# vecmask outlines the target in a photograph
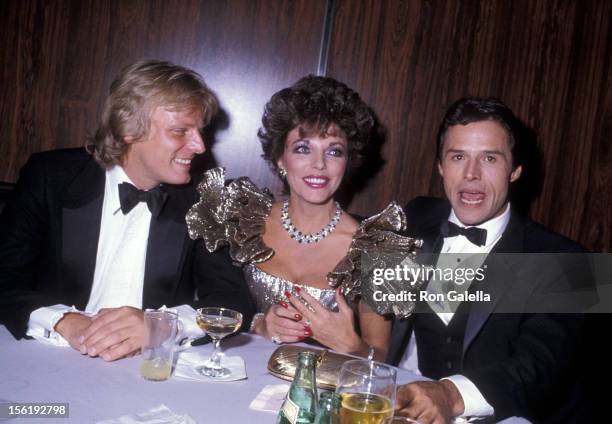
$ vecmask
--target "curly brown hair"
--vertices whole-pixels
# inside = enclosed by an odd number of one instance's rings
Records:
[[[194,108],[200,109],[206,126],[217,112],[218,104],[216,97],[208,88],[199,74],[193,70],[165,61],[146,59],[136,62],[124,68],[111,85],[109,95],[106,101],[100,124],[92,140],[87,140],[87,146],[97,162],[105,169],[114,165],[121,164],[128,146],[123,137],[130,136],[139,139],[146,135],[150,126],[150,118],[156,106],[163,106],[171,110]]]
[[[357,93],[344,84],[330,77],[309,75],[302,78],[293,85],[275,93],[265,107],[261,128],[258,133],[262,146],[264,159],[268,161],[274,170],[278,170],[277,162],[284,152],[287,134],[296,127],[302,125],[316,129],[322,135],[327,134],[330,127],[335,124],[346,136],[348,148],[347,174],[352,175],[362,164],[375,127],[376,121],[373,111],[360,97]]]

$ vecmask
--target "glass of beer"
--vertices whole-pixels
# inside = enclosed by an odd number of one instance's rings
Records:
[[[174,350],[175,349],[178,327],[178,313],[168,310],[146,310],[144,313],[144,336],[142,348],[142,360],[140,369],[140,373],[143,378],[154,381],[162,381],[169,378],[172,370]]]
[[[336,391],[341,397],[340,424],[381,424],[385,419],[393,416],[395,403],[396,383],[396,370],[392,367],[378,362],[367,360],[351,360],[343,364],[338,377]]]
[[[242,324],[243,317],[241,313],[230,309],[218,307],[205,307],[197,310],[196,319],[198,325],[203,330],[212,338],[214,345],[214,349],[213,353],[207,362],[196,370],[206,376],[214,378],[221,378],[230,374],[230,371],[222,366],[221,361],[221,356],[219,352],[219,346],[222,339],[238,330]]]

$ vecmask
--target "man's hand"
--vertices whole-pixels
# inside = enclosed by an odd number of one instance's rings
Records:
[[[78,341],[80,337],[92,323],[92,318],[78,313],[69,312],[65,314],[59,322],[55,325],[54,330],[62,336],[69,343],[71,347],[79,351],[82,344]]]
[[[463,414],[465,408],[463,400],[455,385],[451,381],[445,380],[434,382],[417,382],[400,386],[397,391],[396,408],[396,415],[407,416],[411,418],[416,419],[425,424],[431,423],[436,424],[445,424],[451,422],[452,419]]]
[[[132,356],[137,353],[141,348],[144,336],[144,311],[132,307],[125,306],[118,308],[102,309],[97,315],[93,317],[93,322],[82,335],[80,352],[92,356],[100,356],[106,361],[111,361],[128,356]]]

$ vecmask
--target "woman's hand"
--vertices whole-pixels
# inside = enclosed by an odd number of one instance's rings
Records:
[[[256,322],[254,328],[255,333],[261,335],[270,340],[286,343],[292,343],[300,341],[311,334],[306,332],[303,324],[299,322],[303,316],[292,306],[283,301],[278,304],[273,305],[267,310],[263,317]]]
[[[346,302],[340,290],[336,289],[336,300],[339,309],[337,313],[328,310],[324,307],[315,299],[303,290],[295,287],[296,295],[292,296],[287,296],[293,306],[303,318],[301,322],[306,330],[310,330],[312,338],[324,345],[339,352],[348,353],[367,356],[369,347],[359,336],[355,330],[354,312]]]

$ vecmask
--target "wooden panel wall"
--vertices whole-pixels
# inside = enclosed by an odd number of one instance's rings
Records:
[[[281,184],[260,158],[261,150],[257,135],[264,104],[274,92],[292,83],[305,74],[316,73],[325,14],[325,2],[260,0],[171,1],[161,0],[8,0],[0,4],[0,46],[1,68],[0,143],[0,180],[15,182],[18,170],[31,153],[55,148],[81,146],[94,131],[111,81],[123,66],[143,57],[166,59],[198,70],[219,97],[223,110],[209,144],[213,147],[204,160],[207,165],[214,163],[226,166],[230,175],[250,175],[260,184],[279,189]]]
[[[256,134],[265,102],[271,94],[306,74],[317,72],[321,47],[329,47],[325,72],[357,89],[374,108],[387,130],[387,141],[382,150],[385,166],[352,201],[350,210],[362,214],[372,214],[394,198],[402,203],[419,194],[443,195],[434,162],[434,137],[441,116],[450,103],[465,94],[494,95],[503,99],[536,132],[544,177],[530,214],[548,226],[599,251],[610,251],[612,236],[612,151],[610,142],[612,107],[611,81],[612,31],[612,2],[595,0],[434,0],[330,0],[334,14],[326,17],[331,30],[328,46],[322,36],[328,3],[324,0],[183,0],[179,2],[160,0],[7,0],[0,3],[0,181],[16,181],[18,169],[32,152],[61,147],[80,146],[93,133],[109,84],[121,67],[141,57],[165,58],[198,70],[219,97],[225,114],[217,121],[209,141],[212,148],[201,166],[217,163],[226,166],[230,176],[249,175],[258,183],[279,190],[279,183],[261,159]]]
[[[612,3],[604,1],[539,1],[471,0],[454,1],[432,0],[416,1],[338,0],[329,55],[328,74],[346,82],[360,91],[365,99],[371,103],[388,130],[383,155],[387,162],[383,169],[353,202],[353,209],[363,213],[381,208],[393,198],[403,203],[418,195],[444,195],[435,164],[435,137],[438,125],[448,105],[464,95],[498,96],[534,131],[541,156],[542,177],[526,175],[529,183],[521,187],[524,193],[541,185],[530,211],[533,218],[595,250],[610,251],[612,239],[612,198],[611,103]]]

